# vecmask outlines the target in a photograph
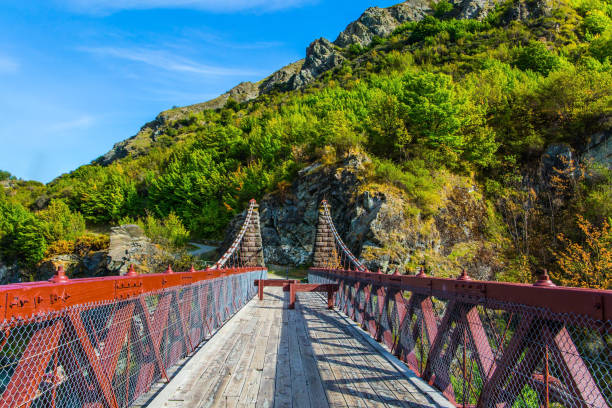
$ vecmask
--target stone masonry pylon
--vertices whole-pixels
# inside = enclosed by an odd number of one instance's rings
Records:
[[[327,204],[326,200],[323,200],[319,208],[319,214],[315,241],[313,265],[314,268],[322,268],[333,267],[338,264],[338,260],[334,236],[332,230],[329,225],[326,218],[326,208]]]
[[[265,266],[260,228],[259,206],[256,202],[253,207],[253,211],[250,222],[241,243],[240,250],[240,262],[243,266],[258,267],[263,267]]]

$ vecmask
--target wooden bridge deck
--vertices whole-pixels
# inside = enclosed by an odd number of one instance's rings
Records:
[[[348,320],[335,311],[326,309],[327,302],[320,293],[299,293],[295,311],[287,309],[288,293],[279,288],[266,288],[264,301],[253,299],[188,360],[174,378],[145,404],[150,407],[190,408],[209,407],[421,407],[453,406],[418,378],[405,375],[399,367],[381,353],[380,346],[371,343]]]

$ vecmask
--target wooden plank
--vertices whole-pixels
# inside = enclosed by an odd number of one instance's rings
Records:
[[[261,319],[262,319],[261,323],[263,326],[263,328],[255,343],[253,359],[250,366],[251,368],[259,371],[263,370],[266,353],[266,348],[268,340],[270,335],[272,324],[272,313],[265,313],[267,314],[262,313]],[[267,309],[263,309],[261,310],[267,311]]]
[[[287,311],[288,315],[288,332],[289,362],[291,373],[291,384],[293,404],[293,408],[310,408],[310,399],[307,392],[308,388],[303,366],[297,334],[298,318],[299,312],[295,310]]]
[[[250,367],[248,373],[247,378],[238,402],[238,407],[254,407],[256,406],[259,389],[262,377],[262,371]]]
[[[190,380],[183,385],[172,397],[178,400],[182,395],[185,408],[199,408],[210,396],[211,390],[218,386],[221,378],[225,373],[224,364],[229,352],[234,348],[239,339],[238,333],[241,320],[237,320],[232,328],[231,332],[227,331],[223,337],[218,337],[217,347],[211,349],[207,354],[213,358],[209,360],[203,360],[207,363],[202,367],[201,373],[195,373]],[[212,405],[212,400],[207,403]],[[230,337],[230,341],[226,340]]]
[[[246,338],[246,342],[241,351],[242,353],[238,362],[234,367],[229,367],[232,372],[232,376],[223,395],[227,397],[239,397],[242,392],[242,387],[244,387],[248,374],[248,369],[251,364],[251,360],[253,359],[253,354],[255,350],[254,343],[258,336],[261,335],[261,326],[254,326],[254,329],[251,334],[243,334]],[[259,322],[259,320],[256,316],[252,316],[251,321],[255,323]]]
[[[225,406],[226,399],[224,393],[232,377],[232,371],[240,358],[250,335],[252,335],[252,331],[256,322],[251,321],[242,321],[237,340],[229,352],[224,354],[222,351],[221,360],[225,356],[223,363],[219,369],[214,365],[208,370],[207,375],[202,376],[201,379],[210,383],[212,386],[208,387],[204,394],[204,400],[200,402],[200,407],[216,407]]]
[[[326,394],[323,385],[321,377],[317,368],[317,361],[315,357],[310,338],[307,333],[303,311],[300,305],[297,310],[299,312],[296,327],[296,331],[302,364],[307,384],[307,392],[310,399],[311,408],[325,408],[329,407]]]
[[[283,306],[283,302],[277,300],[273,297],[269,297],[269,300],[265,304],[272,316],[271,320],[272,322],[268,340],[266,347],[266,354],[259,391],[258,393],[256,407],[262,407],[269,408],[274,406],[274,401],[276,372],[278,349],[280,337],[281,314],[280,311]],[[269,295],[283,294],[278,290],[269,289],[265,291]]]
[[[345,347],[349,336],[342,330],[338,320],[329,315],[334,313],[321,308],[318,299],[313,302],[312,296],[307,295],[302,297],[304,302],[309,302],[311,307],[316,310],[320,314],[327,317],[332,317],[324,320],[326,320],[329,333],[326,337],[330,350],[327,358],[337,360],[338,373],[341,377],[345,394],[345,398],[350,406],[363,407],[384,407],[376,393],[367,383],[367,379],[359,373],[352,359],[346,355],[350,354],[351,348]]]
[[[285,308],[282,309],[282,321],[280,337],[280,342],[278,348],[275,389],[274,396],[274,408],[291,408],[292,404],[291,369],[289,355],[289,347],[288,343],[289,339],[288,316],[289,311]]]
[[[234,367],[229,367],[232,372],[232,377],[224,393],[224,397],[239,397],[241,394],[248,375],[248,369],[251,364],[255,350],[254,343],[257,338],[261,335],[262,326],[256,324],[260,322],[256,315],[252,314],[250,322],[253,322],[253,328],[250,333],[243,334],[246,338],[246,342],[241,351],[242,354],[238,362]]]
[[[318,330],[325,327],[321,321],[310,313],[304,313],[307,320],[307,329],[313,341],[313,348],[318,364],[319,370],[327,398],[330,407],[355,407],[355,400],[343,392],[343,387],[341,381],[342,377],[339,373],[339,367],[333,367],[331,362],[325,356],[331,354],[329,348],[326,344],[326,338],[319,335]]]
[[[353,349],[361,349],[365,348],[369,351],[361,353],[356,353],[354,359],[358,365],[370,367],[366,370],[380,381],[373,380],[369,383],[377,392],[382,400],[393,406],[403,406],[412,407],[416,403],[425,406],[434,406],[430,400],[405,378],[403,374],[398,372],[379,352],[373,349],[360,337],[359,333],[352,333],[356,328],[350,327],[349,335],[347,339],[347,343]],[[321,297],[321,302],[324,302],[323,296],[317,295]],[[390,373],[396,373],[393,377]]]

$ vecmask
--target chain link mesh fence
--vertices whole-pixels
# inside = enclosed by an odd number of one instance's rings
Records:
[[[165,378],[168,369],[190,353],[198,345],[212,336],[215,331],[255,295],[254,280],[265,278],[266,270],[260,270],[226,276],[142,294],[125,300],[85,304],[23,320],[12,319],[0,322],[0,407],[127,407],[159,380]]]
[[[538,308],[517,303],[493,301],[484,297],[461,298],[444,292],[428,293],[417,288],[386,286],[382,280],[354,278],[345,273],[321,270],[310,270],[309,283],[335,283],[341,285],[335,300],[336,307],[358,323],[419,375],[442,392],[451,401],[459,406],[498,407],[513,407],[604,408],[612,405],[612,322],[595,320],[583,315],[554,313],[544,308]]]

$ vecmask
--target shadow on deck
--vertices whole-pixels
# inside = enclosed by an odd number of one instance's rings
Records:
[[[169,383],[163,386],[145,402],[136,405],[151,407],[296,407],[422,407],[453,406],[441,400],[440,395],[417,378],[408,376],[387,358],[379,345],[373,344],[350,321],[334,310],[327,310],[327,299],[318,293],[298,293],[296,310],[287,310],[288,293],[279,288],[266,288],[264,301],[252,300],[181,366]]]

